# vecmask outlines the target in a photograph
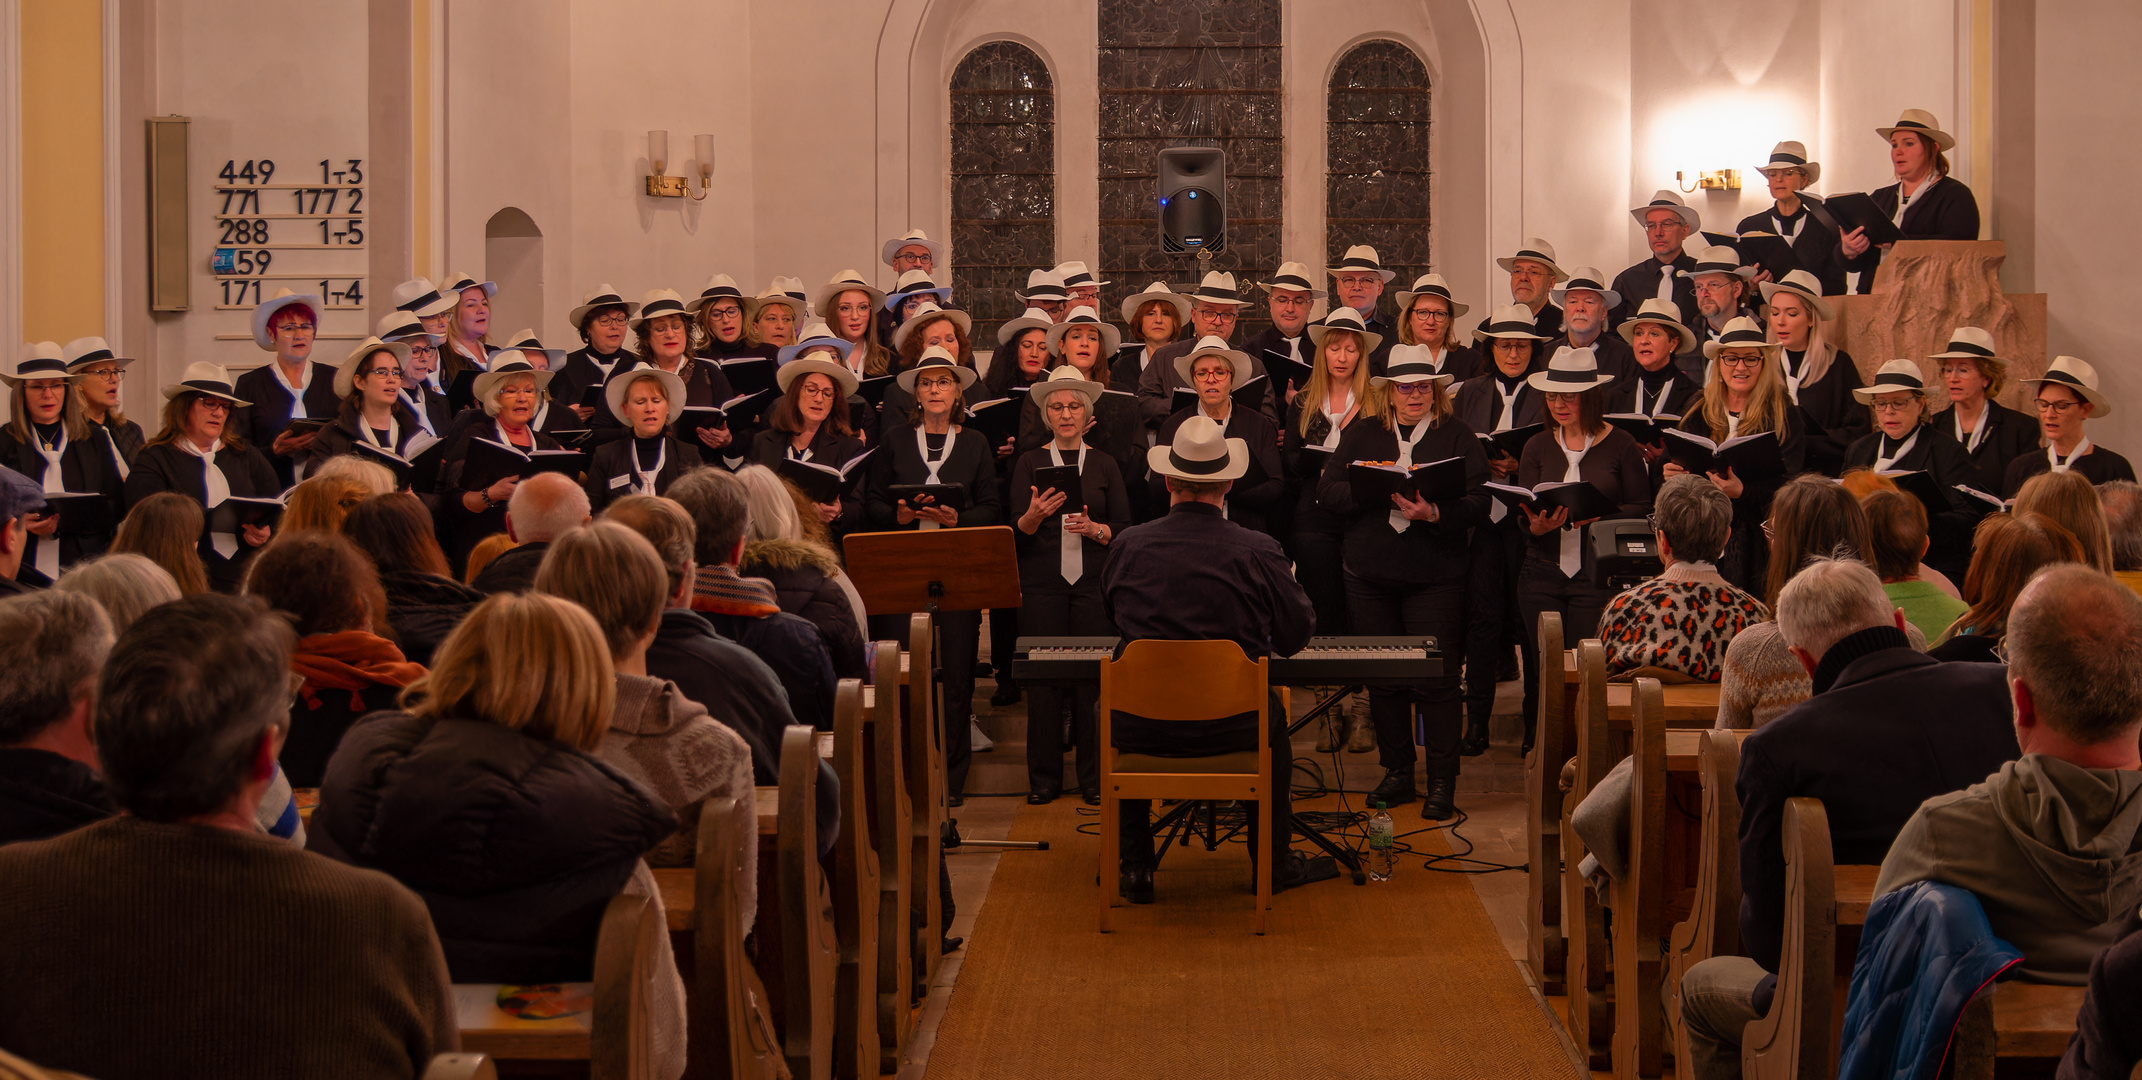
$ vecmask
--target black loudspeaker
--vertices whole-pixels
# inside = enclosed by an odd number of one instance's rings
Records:
[[[1663,564],[1656,547],[1656,536],[1646,519],[1613,519],[1596,522],[1588,527],[1588,541],[1594,555],[1594,584],[1598,587],[1621,591],[1663,572]]]
[[[1224,198],[1226,171],[1226,153],[1217,147],[1175,147],[1159,150],[1156,173],[1160,235],[1163,251],[1172,254],[1218,253],[1225,250],[1226,215]]]

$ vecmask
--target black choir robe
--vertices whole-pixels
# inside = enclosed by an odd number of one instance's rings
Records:
[[[1670,263],[1663,263],[1648,253],[1643,260],[1625,269],[1616,276],[1610,288],[1621,297],[1621,304],[1609,313],[1609,328],[1618,327],[1621,322],[1634,315],[1645,301],[1656,297],[1662,273],[1674,273],[1671,294],[1674,302],[1680,310],[1683,323],[1701,334],[1704,320],[1696,305],[1693,282],[1678,271],[1694,271],[1698,261],[1683,251]]]
[[[443,440],[452,429],[455,417],[455,411],[443,393],[432,388],[428,381],[420,381],[418,387],[413,390],[405,386],[401,394],[403,402],[415,413],[419,413],[429,422],[432,433]]]
[[[310,376],[304,391],[303,409],[277,372],[277,364],[272,358],[268,364],[246,371],[235,379],[233,395],[252,404],[242,408],[235,407],[231,422],[244,440],[267,457],[283,489],[296,483],[297,457],[273,455],[268,449],[296,416],[328,421],[339,415],[341,402],[334,392],[336,367],[308,360]]]
[[[591,507],[591,514],[598,514],[617,498],[636,493],[632,486],[635,479],[633,455],[638,453],[638,439],[627,437],[602,444],[593,451],[584,483]],[[677,478],[702,465],[701,456],[694,447],[684,444],[666,432],[658,436],[663,462],[656,474],[653,494],[662,495]]]
[[[1389,527],[1390,504],[1363,506],[1354,501],[1348,468],[1353,460],[1395,461],[1399,445],[1396,432],[1377,418],[1349,424],[1317,483],[1319,507],[1349,523],[1343,547],[1346,572],[1372,582],[1409,591],[1425,587],[1464,588],[1470,573],[1470,532],[1487,521],[1489,497],[1481,486],[1489,477],[1487,455],[1473,429],[1460,417],[1447,416],[1421,436],[1412,453],[1412,464],[1425,464],[1452,457],[1464,458],[1468,489],[1462,498],[1436,503],[1440,521],[1417,521],[1402,533]]]
[[[1990,494],[2000,494],[2005,483],[2008,465],[2016,458],[2034,453],[2042,455],[2040,427],[2035,417],[1989,400],[1980,423],[1987,428],[1975,448],[1966,448],[1976,479],[1967,482],[1973,487]],[[1929,422],[1938,424],[1954,438],[1956,434],[1956,419],[1947,411],[1934,416]]]
[[[2094,486],[2115,480],[2136,481],[2136,475],[2127,459],[2115,452],[2093,443],[2090,452],[2072,460],[2070,469],[2086,477]],[[2050,470],[2051,464],[2046,448],[2040,448],[2017,457],[2008,464],[2000,494],[2004,499],[2014,499],[2027,479]]]
[[[1966,185],[1952,177],[1942,177],[1921,190],[1906,209],[1898,225],[1904,239],[1972,241],[1980,238],[1980,214],[1974,195]],[[1841,234],[1836,255],[1844,269],[1860,272],[1857,293],[1869,293],[1883,253],[1879,246],[1871,246],[1856,259],[1846,258],[1841,251]],[[1869,197],[1880,211],[1893,217],[1901,195],[1901,182],[1869,192]]]
[[[1803,430],[1805,462],[1807,468],[1833,477],[1841,474],[1847,447],[1873,430],[1869,406],[1859,401],[1851,392],[1863,386],[1856,364],[1844,350],[1838,348],[1829,367],[1816,382],[1800,386],[1798,405]],[[1784,350],[1779,350],[1781,369],[1795,359]]]
[[[1800,267],[1816,277],[1824,296],[1844,295],[1847,291],[1846,270],[1841,261],[1838,230],[1814,214],[1804,202],[1798,215],[1781,221],[1774,204],[1771,210],[1745,217],[1734,228],[1737,233],[1764,232],[1784,237],[1791,230],[1790,247]]]
[[[243,579],[245,568],[258,549],[245,544],[241,534],[236,554],[226,561],[215,549],[206,526],[206,482],[202,459],[169,443],[146,446],[137,457],[124,487],[124,502],[129,511],[148,496],[167,491],[180,493],[204,505],[204,529],[196,545],[210,584],[218,592],[236,592]],[[267,456],[250,446],[223,446],[214,455],[213,464],[222,474],[232,497],[272,497],[285,490]]]
[[[1272,530],[1285,492],[1285,478],[1279,451],[1279,433],[1273,421],[1261,413],[1235,404],[1224,427],[1225,437],[1244,439],[1249,455],[1248,473],[1234,481],[1226,500],[1226,517],[1237,524],[1284,539]],[[1189,419],[1199,414],[1199,408],[1194,406],[1171,415],[1158,432],[1157,445],[1171,445],[1177,431]],[[1164,507],[1170,504],[1164,476],[1148,473],[1154,505]]]
[[[100,424],[91,424],[96,442],[108,442],[106,453],[107,461],[124,463],[130,467],[147,440],[140,425],[132,420],[115,421],[111,413],[107,413],[106,419]]]
[[[51,538],[25,536],[25,540],[38,542],[25,546],[16,580],[33,587],[49,586],[52,582],[36,569],[37,546],[49,540],[59,544],[59,566],[62,570],[103,553],[108,547],[121,517],[122,482],[113,466],[101,433],[88,440],[69,439],[59,458],[61,486],[68,492],[103,495],[108,503],[108,524],[95,530],[72,525],[63,518],[60,529]],[[13,423],[0,430],[0,463],[42,486],[49,461],[38,451],[33,432],[28,443],[18,436]]]
[[[957,427],[948,433],[937,483],[963,485],[968,504],[958,512],[956,527],[962,528],[1002,524],[1003,506],[994,451],[979,431]],[[865,492],[865,521],[872,530],[917,530],[921,522],[899,523],[897,519],[898,499],[889,489],[894,485],[917,485],[929,482],[928,464],[916,446],[913,427],[886,427],[878,454],[870,461]]]

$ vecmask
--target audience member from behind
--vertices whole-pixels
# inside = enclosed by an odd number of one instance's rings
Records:
[[[205,525],[205,515],[198,502],[176,492],[163,492],[145,498],[129,511],[118,527],[110,552],[135,554],[148,558],[169,573],[183,594],[189,596],[208,591],[206,570],[197,550],[197,541]]]
[[[616,675],[616,704],[595,754],[650,790],[676,813],[680,829],[646,857],[652,866],[687,866],[693,862],[700,801],[709,795],[750,799],[753,785],[750,747],[732,730],[710,719],[706,709],[686,696],[671,681],[647,675],[646,656],[671,591],[659,557],[648,542],[626,526],[612,522],[596,522],[567,532],[553,541],[535,580],[535,590],[575,602],[592,615],[603,634]]]
[[[585,524],[590,519],[590,506],[585,491],[568,477],[554,473],[540,473],[519,483],[507,504],[506,531],[516,546],[494,558],[470,584],[485,595],[529,589],[551,541],[569,529]]]
[[[451,579],[448,563],[432,532],[432,516],[415,494],[394,493],[367,500],[353,510],[343,524],[343,534],[373,562],[385,597],[385,619],[407,660],[427,666],[437,646],[484,596],[478,590]]]
[[[395,473],[382,464],[353,455],[346,454],[330,458],[310,470],[307,479],[334,479],[354,483],[364,490],[366,497],[375,497],[391,493],[399,489]]]
[[[385,875],[358,870],[258,835],[253,814],[274,777],[277,745],[287,711],[292,632],[286,620],[247,598],[203,594],[160,607],[143,616],[114,646],[97,687],[93,731],[108,786],[123,814],[57,838],[0,849],[0,1045],[44,1065],[97,1077],[156,1076],[205,1067],[227,1078],[349,1077],[408,1080],[459,1040],[447,970],[425,906]]]
[[[1860,558],[1868,549],[1865,515],[1856,501],[1842,486],[1809,474],[1790,481],[1778,490],[1763,530],[1768,535],[1767,600],[1773,609],[1786,582],[1811,558],[1834,556]],[[1759,726],[1810,696],[1808,673],[1791,655],[1774,621],[1743,630],[1728,647],[1722,672],[1718,729],[1745,729]]]
[[[2010,610],[2026,585],[2042,568],[2055,563],[2084,561],[2083,549],[2072,534],[2043,514],[1991,514],[1976,529],[1973,558],[1965,580],[1965,600],[1971,605],[1952,622],[1928,652],[1942,661],[1999,662]]]
[[[1657,494],[1652,520],[1663,573],[1620,593],[1607,604],[1597,634],[1606,647],[1609,673],[1653,675],[1669,671],[1700,682],[1717,682],[1730,641],[1744,629],[1770,619],[1769,609],[1759,600],[1729,585],[1714,566],[1728,539],[1732,516],[1732,502],[1703,476],[1685,475],[1668,479]]]
[[[1768,1011],[1784,936],[1786,872],[1781,835],[1786,802],[1795,797],[1820,798],[1827,812],[1833,856],[1838,864],[1878,864],[1921,802],[1973,785],[2018,756],[2016,739],[2009,720],[2004,669],[1994,664],[1942,664],[1913,649],[1901,627],[1904,620],[1869,567],[1847,559],[1816,559],[1789,582],[1780,595],[1776,623],[1791,655],[1812,677],[1813,694],[1742,740],[1736,788],[1740,798],[1740,937],[1743,955],[1705,959],[1685,973],[1682,988],[1694,1078],[1739,1077],[1742,1028]]]
[[[1969,606],[1960,599],[1921,577],[1923,558],[1929,546],[1928,521],[1923,504],[1915,497],[1892,491],[1876,491],[1861,498],[1860,503],[1867,520],[1869,538],[1868,555],[1888,597],[1903,612],[1908,622],[1930,641],[1936,639]]]
[[[25,593],[31,590],[15,581],[28,545],[29,537],[27,518],[35,514],[47,501],[42,488],[22,474],[11,469],[0,469],[0,597]]]
[[[712,719],[733,729],[750,748],[755,786],[777,786],[780,778],[778,750],[785,727],[797,723],[777,674],[753,652],[717,633],[707,619],[691,609],[696,531],[691,517],[671,498],[631,494],[612,502],[600,519],[632,529],[651,545],[665,569],[666,606],[644,657],[648,676],[672,682],[685,698],[703,705]],[[817,815],[821,856],[831,850],[840,822],[839,782],[830,762],[819,761]]]
[[[278,525],[278,531],[315,530],[330,532],[338,531],[350,510],[372,495],[363,485],[349,479],[312,477],[298,484],[287,494],[285,511]]]
[[[114,635],[122,634],[146,612],[160,605],[182,599],[180,589],[168,572],[143,556],[131,554],[108,554],[77,565],[63,574],[55,589],[87,596],[101,605],[111,622]]]
[[[797,722],[830,731],[835,680],[830,650],[818,629],[805,619],[782,611],[770,583],[741,576],[737,567],[750,526],[747,490],[733,475],[711,467],[703,467],[678,479],[666,493],[690,514],[695,528],[695,574],[691,607],[712,625],[717,633],[748,648],[777,673]]]
[[[750,529],[738,567],[741,575],[769,580],[781,609],[809,620],[825,637],[837,678],[866,677],[864,610],[831,547],[806,535],[792,495],[794,489],[770,468],[751,464],[735,472],[749,494]]]
[[[462,581],[472,584],[498,556],[513,549],[516,545],[512,538],[501,531],[482,538],[471,548],[467,556]]]
[[[367,713],[395,708],[402,689],[425,674],[424,667],[407,661],[394,643],[372,632],[374,598],[381,590],[371,563],[347,540],[330,532],[284,530],[250,563],[245,591],[291,617],[298,639],[292,657],[292,671],[303,679],[289,707],[290,725],[279,759],[292,784],[301,787],[319,787],[328,761],[348,728]]]
[[[2110,481],[2097,489],[2107,526],[2113,576],[2131,589],[2142,594],[2142,485],[2126,481]]]
[[[52,591],[0,599],[0,845],[48,838],[109,817],[116,811],[98,771],[99,763],[90,725],[96,681],[113,642],[112,624],[95,600],[69,591]]]
[[[2087,478],[2071,471],[2043,473],[2026,480],[2015,496],[2012,513],[2041,513],[2074,535],[2084,554],[2083,563],[2102,572],[2111,573],[2113,568],[2108,527],[2098,491]]]
[[[586,982],[592,978],[597,933],[607,901],[621,893],[656,896],[655,919],[664,918],[644,855],[676,830],[676,816],[643,786],[593,755],[614,707],[615,681],[601,631],[586,611],[565,600],[534,592],[489,597],[441,644],[430,673],[404,691],[405,712],[374,713],[350,729],[329,765],[314,818],[313,848],[336,859],[384,871],[415,891],[428,906],[454,982],[486,983]],[[682,993],[666,934],[658,936],[652,1007],[664,1078],[681,1072]]]
[[[2092,958],[2115,941],[2122,923],[2142,902],[2142,754],[2138,754],[2138,732],[2142,732],[2142,600],[2105,574],[2065,564],[2038,573],[2017,599],[2008,621],[2005,652],[2015,735],[2023,755],[1978,784],[1925,802],[1905,825],[1882,864],[1875,897],[1926,879],[1971,891],[1980,901],[1994,933],[2025,955],[2017,973],[2026,980],[2083,986]]]

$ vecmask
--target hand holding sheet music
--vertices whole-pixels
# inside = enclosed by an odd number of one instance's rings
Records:
[[[813,502],[822,505],[837,504],[860,477],[859,467],[875,452],[871,449],[863,451],[838,468],[817,462],[785,459],[778,465],[777,473],[794,484]]]

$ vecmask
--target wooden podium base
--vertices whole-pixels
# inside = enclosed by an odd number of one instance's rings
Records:
[[[2046,368],[2046,295],[2003,293],[1997,273],[2006,258],[2003,241],[1899,241],[1882,260],[1871,294],[1824,298],[1839,311],[1844,347],[1851,355],[1865,384],[1883,363],[1899,357],[1918,361],[1928,383],[1930,408],[1941,411],[1947,407],[1937,361],[1928,360],[1929,354],[1944,351],[1950,332],[1958,326],[1975,326],[1989,331],[2009,369],[1999,402],[2032,415],[2020,380],[2041,376]]]

